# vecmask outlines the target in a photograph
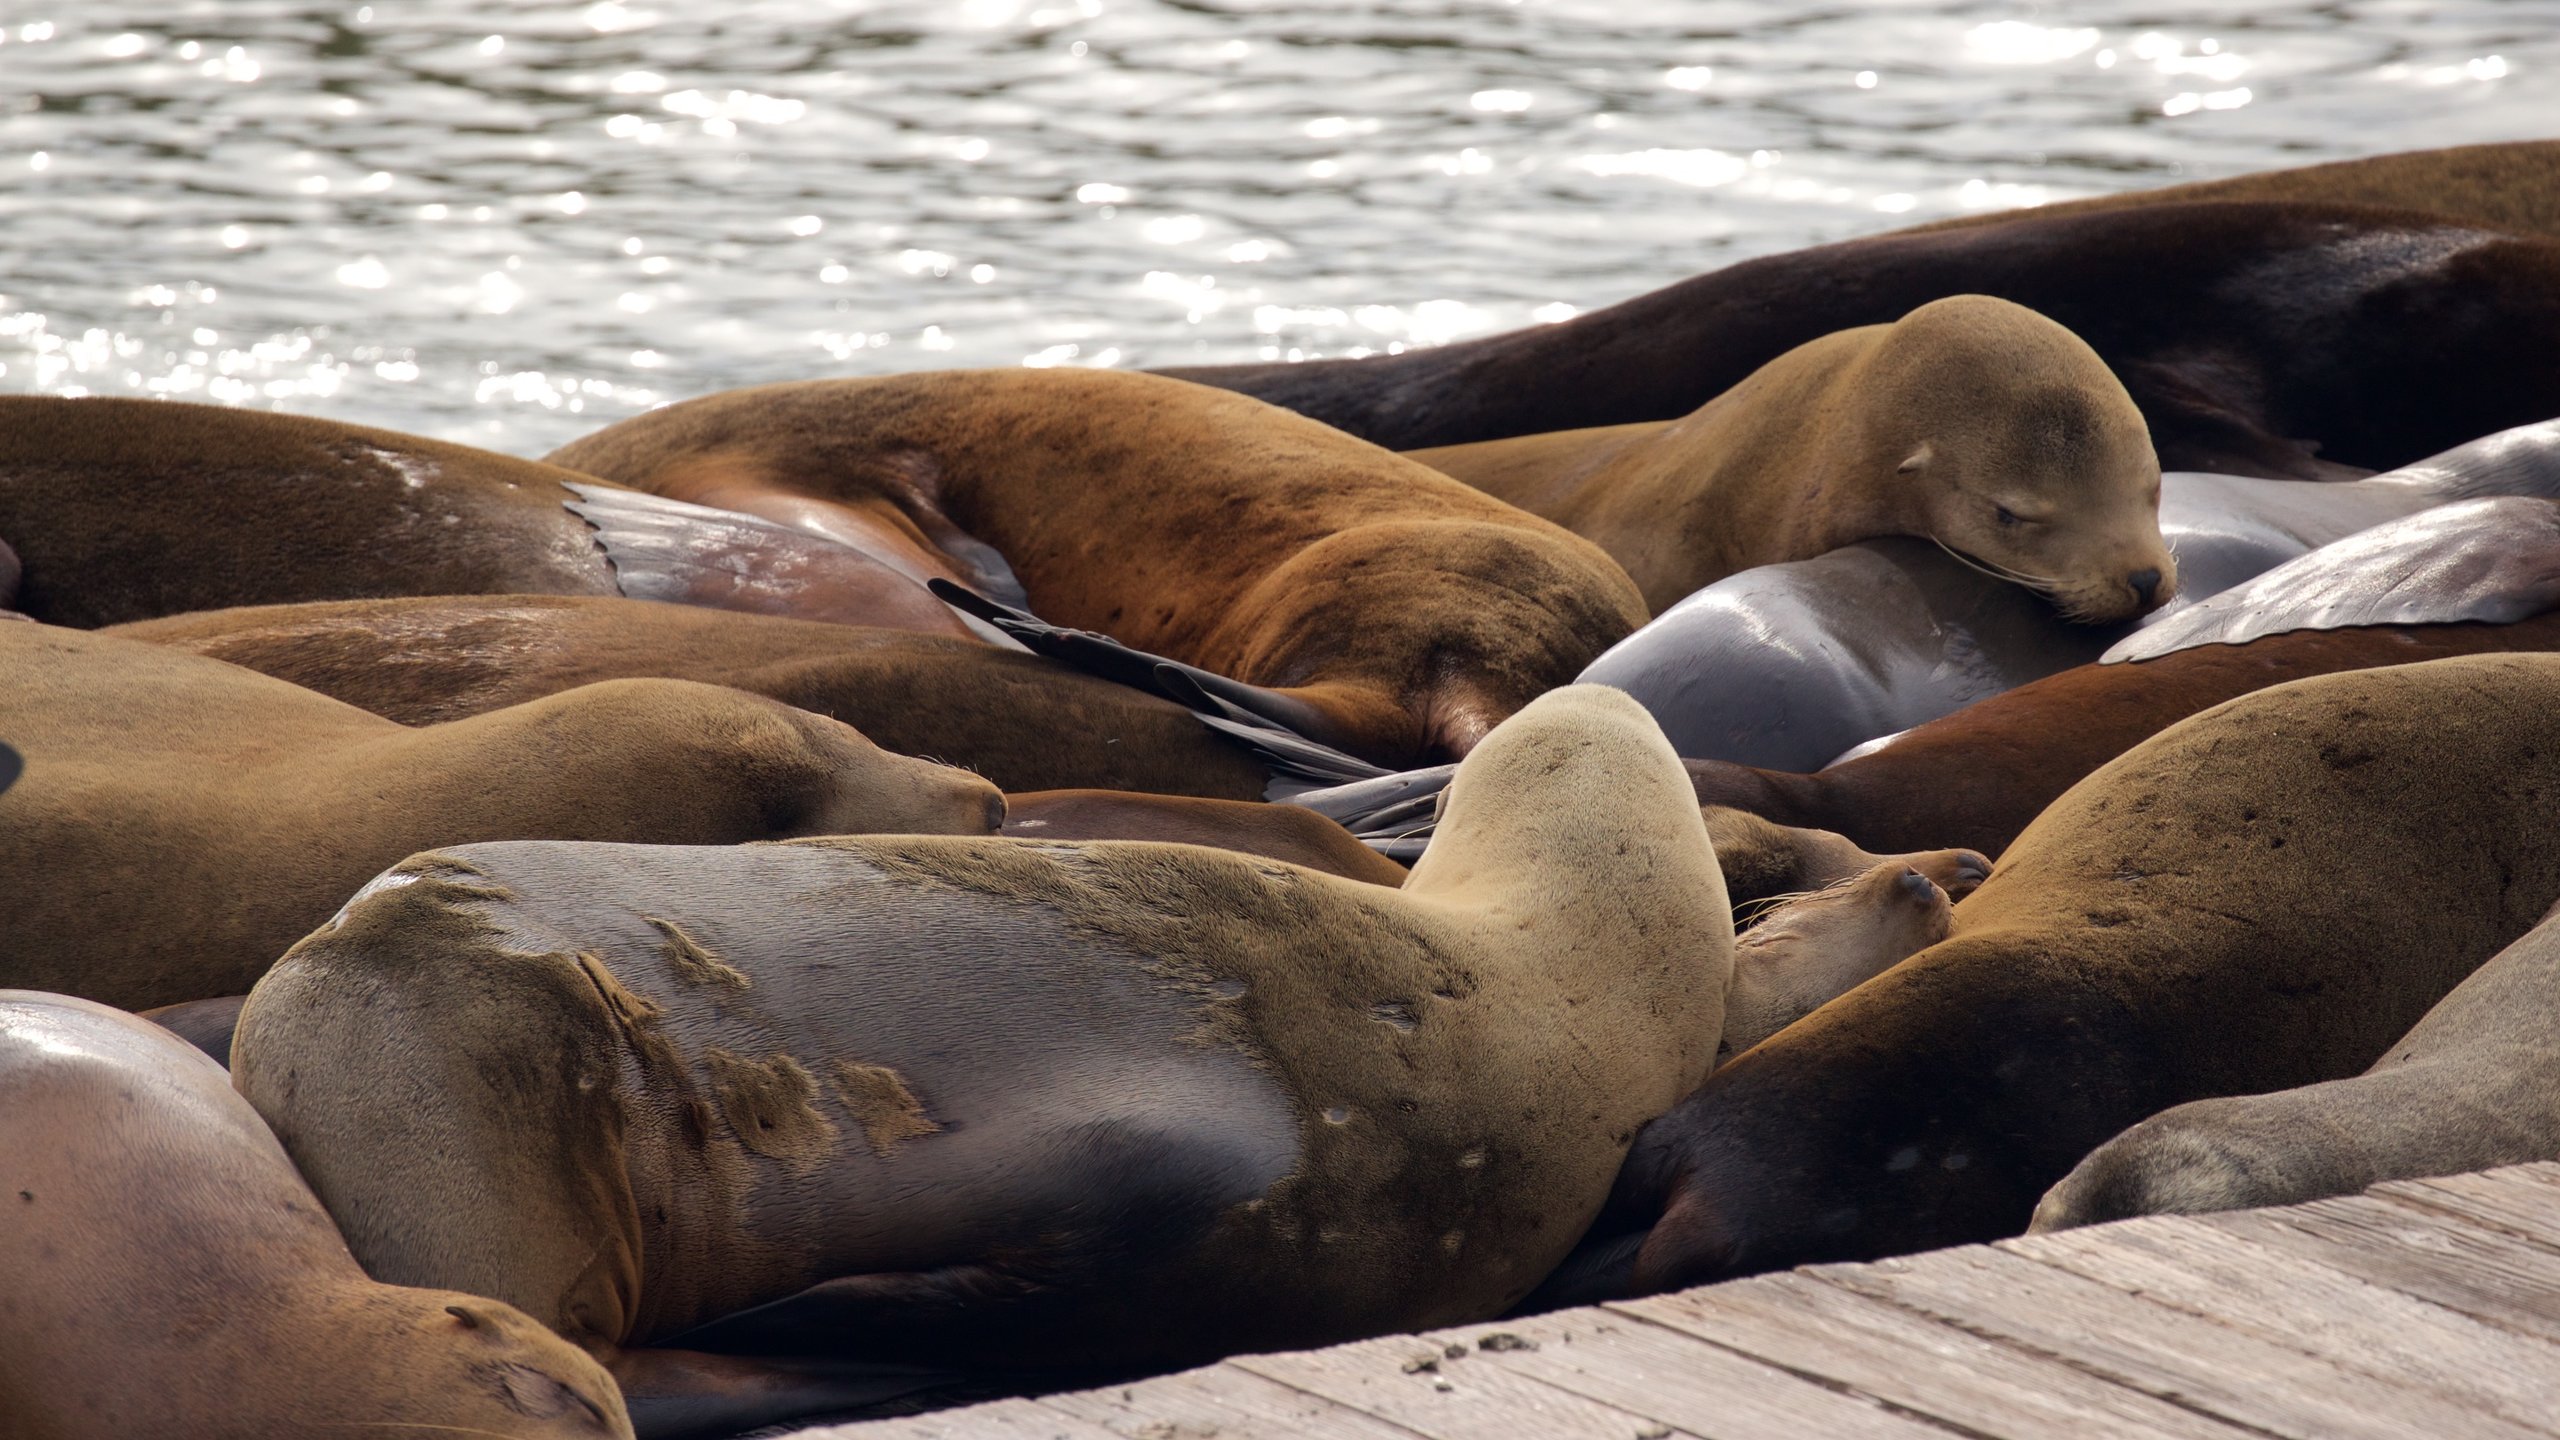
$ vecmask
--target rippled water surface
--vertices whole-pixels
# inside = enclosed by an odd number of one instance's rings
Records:
[[[729,0],[716,4],[383,0],[376,6],[284,0],[0,0],[0,389],[162,395],[288,408],[535,454],[650,403],[762,380],[969,365],[1142,365],[1386,350],[1563,317],[1735,259],[1964,211],[2421,146],[2560,134],[2560,0],[2269,0],[2256,4],[1783,3],[1779,0],[931,0]]]

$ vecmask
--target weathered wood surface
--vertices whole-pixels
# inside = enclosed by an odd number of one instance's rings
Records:
[[[1821,1266],[1612,1305],[1288,1354],[1258,1355],[1129,1385],[797,1432],[792,1440],[1643,1440],[1953,1440],[1957,1437],[2184,1437],[2189,1440],[2560,1436],[2560,1162],[2380,1186],[2362,1196],[2218,1216],[2158,1218],[1865,1264]]]

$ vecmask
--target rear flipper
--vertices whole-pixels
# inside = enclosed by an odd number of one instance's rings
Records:
[[[1121,644],[1105,635],[1055,625],[937,577],[928,582],[931,592],[960,612],[997,629],[1030,650],[1103,678],[1168,698],[1192,710],[1207,725],[1244,743],[1280,775],[1332,785],[1389,774],[1386,768],[1347,752],[1344,746],[1358,742],[1352,727],[1331,711],[1287,692],[1250,685],[1191,665]],[[1274,783],[1277,792],[1296,788],[1286,778]]]
[[[805,1359],[750,1358],[679,1349],[633,1347],[601,1357],[622,1391],[638,1440],[680,1440],[729,1435],[782,1422],[861,1419],[922,1409],[937,1399],[979,1399],[975,1394],[946,1397],[941,1393],[961,1383],[958,1374],[907,1367]]]

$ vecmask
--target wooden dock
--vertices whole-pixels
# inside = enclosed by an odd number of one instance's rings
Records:
[[[1250,1356],[1135,1384],[796,1432],[792,1440],[1417,1440],[1738,1440],[1743,1437],[1945,1440],[1955,1437],[2191,1437],[2195,1440],[2560,1436],[2560,1163],[2380,1186],[2364,1195],[2279,1209],[2145,1220],[1864,1264],[1817,1266],[1630,1302],[1301,1352]]]

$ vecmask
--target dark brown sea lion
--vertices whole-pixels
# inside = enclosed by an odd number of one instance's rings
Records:
[[[0,799],[0,984],[75,993],[132,1009],[243,992],[276,957],[396,858],[445,841],[526,837],[704,845],[859,830],[985,835],[1001,821],[1001,794],[977,775],[880,751],[848,727],[761,697],[675,680],[615,680],[451,724],[412,730],[281,681],[157,646],[43,625],[0,626],[0,728],[28,757],[27,777]]]
[[[1818,558],[1744,571],[1684,599],[1602,656],[1577,678],[1624,688],[1652,711],[1683,756],[1794,771],[1824,767],[1862,743],[1909,729],[2026,682],[2097,659],[2126,633],[2064,623],[2017,585],[1979,572],[1936,547],[1907,540],[1876,540],[1841,548]],[[2181,592],[2199,602],[2357,533],[2473,497],[2560,497],[2560,422],[2543,421],[2482,438],[2386,475],[2324,485],[2183,472],[2163,476],[2159,528],[2177,556]],[[2370,569],[2341,565],[2333,581],[2343,594],[2370,582]],[[2164,608],[2144,628],[2183,623]],[[2481,618],[2445,612],[2434,619]]]
[[[1858,541],[1896,534],[1929,540],[2033,586],[2070,620],[2124,621],[2171,598],[2178,566],[2160,536],[2161,475],[2141,412],[2093,350],[2063,327],[2008,301],[1966,294],[1925,304],[1891,323],[1843,330],[1797,346],[1681,420],[1529,436],[1415,451],[1411,457],[1597,542],[1634,577],[1654,611],[1746,568],[1809,559]]]
[[[514,1308],[473,1295],[378,1284],[359,1269],[326,1212],[221,1068],[156,1026],[91,1001],[19,990],[0,990],[0,1206],[0,1266],[8,1292],[0,1307],[0,1432],[14,1440],[133,1440],[144,1436],[234,1440],[342,1440],[355,1435],[464,1434],[506,1440],[627,1440],[632,1433],[617,1387],[592,1360]]]
[[[2147,1214],[2202,1212],[2290,1204],[2355,1193],[2382,1181],[2446,1175],[2560,1157],[2560,1045],[2555,1045],[2553,1016],[2560,1013],[2560,918],[2549,917],[2458,985],[2362,1075],[2269,1094],[2194,1101],[2143,1120],[2098,1149],[2042,1197],[2030,1229],[2046,1231]]]
[[[1189,845],[898,838],[700,849],[560,844],[482,845],[416,857],[372,885],[261,981],[242,1014],[233,1071],[376,1275],[507,1297],[621,1368],[662,1341],[746,1355],[822,1353],[1064,1373],[1122,1371],[1489,1316],[1516,1300],[1563,1254],[1601,1199],[1634,1128],[1704,1076],[1721,1030],[1732,940],[1721,880],[1679,763],[1639,707],[1604,689],[1564,688],[1499,726],[1460,768],[1442,837],[1400,891]]]
[[[183,649],[275,676],[405,724],[431,724],[466,718],[609,678],[654,677],[700,681],[757,693],[850,724],[883,749],[964,765],[1009,791],[1090,787],[1243,800],[1259,798],[1269,776],[1262,765],[1171,701],[1077,671],[1056,661],[955,638],[605,597],[466,596],[401,598],[238,608],[168,617],[110,628],[117,636]]]
[[[2174,726],[2074,786],[2020,836],[1986,884],[1957,908],[1949,938],[1836,1000],[1732,1062],[1641,1136],[1621,1176],[1609,1218],[1551,1293],[1591,1285],[1650,1290],[1817,1260],[1863,1258],[2010,1235],[2025,1225],[2040,1193],[2107,1137],[2176,1103],[2341,1079],[2368,1066],[2473,969],[2530,929],[2560,898],[2560,835],[2550,811],[2560,787],[2560,655],[2485,655],[2317,677],[2243,697]],[[2377,903],[2377,884],[2425,903]]]
[[[399,433],[280,414],[156,400],[0,396],[0,535],[16,546],[25,568],[15,608],[52,623],[84,627],[236,605],[392,595],[507,594],[621,595],[964,635],[973,633],[887,558],[749,517],[678,507],[559,468]]]
[[[2412,151],[2080,198],[2035,208],[2036,215],[2070,215],[2200,201],[2278,201],[2354,205],[2418,211],[2475,224],[2560,239],[2560,140],[2502,142]],[[1897,233],[1910,234],[1997,224],[2029,212],[2010,210],[1929,222]]]
[[[1560,684],[1645,617],[1640,596],[1616,565],[1590,543],[1414,463],[1257,401],[1160,377],[1098,371],[1017,369],[807,382],[729,392],[637,415],[553,453],[550,459],[640,490],[756,513],[906,527],[955,571],[1008,562],[1039,618],[1211,672],[1195,678],[1298,733],[1385,765],[1454,757],[1532,696]]]
[[[1396,450],[1673,418],[1695,409],[1789,349],[1836,330],[1888,322],[1929,301],[1967,292],[1993,295],[2031,308],[2078,334],[2109,364],[2146,417],[2164,469],[2323,479],[2399,465],[2479,435],[2559,414],[2560,243],[2410,212],[2315,204],[2211,202],[2019,217],[1993,225],[1857,239],[1744,262],[1557,324],[1373,358],[1182,369],[1168,373],[1249,393]]]

